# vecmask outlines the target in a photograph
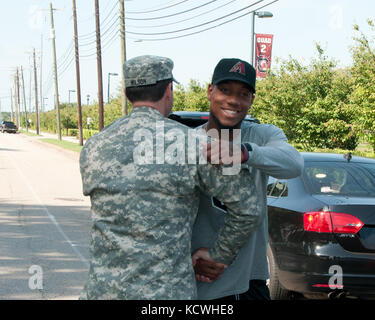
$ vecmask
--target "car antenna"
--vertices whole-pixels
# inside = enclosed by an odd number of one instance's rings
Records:
[[[350,162],[351,158],[352,160],[352,156],[351,152],[348,152],[348,153],[344,155],[344,158],[348,161],[346,162]]]

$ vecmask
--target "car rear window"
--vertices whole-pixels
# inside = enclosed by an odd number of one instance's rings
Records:
[[[340,162],[305,162],[304,172],[302,178],[307,190],[312,194],[332,194],[345,196],[362,197],[375,197],[375,165],[368,163],[358,163],[350,162],[346,163]]]

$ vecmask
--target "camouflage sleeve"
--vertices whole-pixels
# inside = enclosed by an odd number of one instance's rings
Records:
[[[248,174],[241,170],[240,174],[234,175],[223,175],[221,170],[209,165],[204,168],[200,167],[199,172],[202,188],[206,192],[215,197],[226,205],[227,209],[227,213],[225,217],[224,224],[220,231],[217,239],[214,245],[210,250],[210,255],[214,260],[228,265],[233,262],[237,254],[242,247],[249,239],[254,230],[260,225],[263,215],[257,202],[255,186]]]

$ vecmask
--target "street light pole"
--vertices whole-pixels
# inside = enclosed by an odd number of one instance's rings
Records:
[[[111,74],[113,76],[118,76],[118,74],[116,73],[108,73],[108,93],[107,102],[109,105],[110,99],[110,78]]]
[[[255,15],[259,17],[260,18],[269,18],[273,17],[273,14],[270,12],[266,11],[262,11],[256,12],[257,11],[253,11],[250,13],[251,25],[251,29],[250,33],[251,37],[251,49],[250,58],[250,62],[255,68],[255,62],[254,58],[255,52]]]
[[[255,28],[254,30],[255,22],[255,11],[252,11],[250,15],[251,21],[251,30],[250,34],[251,38],[251,45],[250,60],[250,64],[254,66],[254,58],[255,40]]]
[[[70,105],[70,93],[72,92],[76,92],[76,90],[69,90],[69,97],[68,102]]]

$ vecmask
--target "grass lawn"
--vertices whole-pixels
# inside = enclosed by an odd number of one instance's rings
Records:
[[[74,151],[79,152],[82,150],[82,146],[76,143],[62,140],[63,141],[61,141],[57,139],[44,138],[39,140],[44,141],[44,142],[56,145],[60,147]]]

